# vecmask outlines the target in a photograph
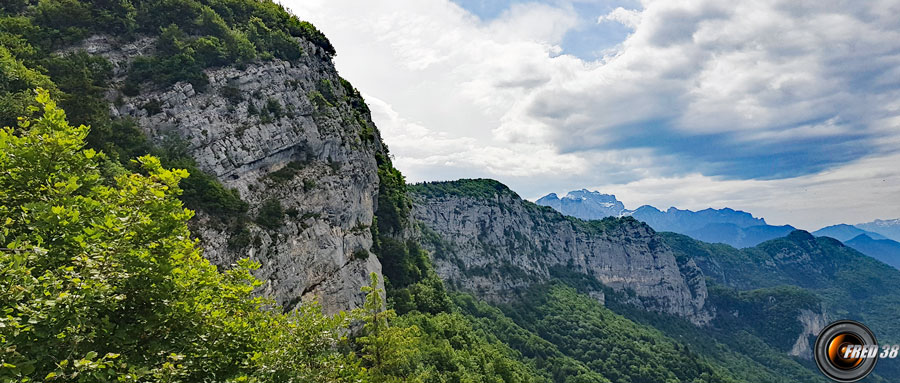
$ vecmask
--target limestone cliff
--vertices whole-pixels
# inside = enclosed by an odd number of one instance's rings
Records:
[[[369,272],[381,273],[381,265],[375,256],[369,256],[373,241],[371,232],[379,184],[375,154],[386,154],[363,101],[338,75],[329,57],[314,45],[301,41],[304,54],[292,62],[275,59],[255,62],[241,68],[229,67],[205,70],[210,83],[201,91],[184,82],[164,87],[148,85],[133,98],[120,91],[130,61],[139,55],[153,53],[153,39],[140,39],[124,45],[107,36],[94,36],[73,49],[104,56],[114,65],[115,77],[107,98],[114,101],[112,116],[133,118],[154,143],[162,145],[173,141],[181,143],[200,168],[222,182],[227,187],[236,189],[249,206],[248,215],[237,230],[200,211],[192,227],[200,240],[206,257],[225,268],[244,256],[262,263],[256,275],[265,282],[262,291],[289,309],[303,300],[318,299],[327,313],[361,305],[360,287],[367,284]],[[277,207],[280,217],[276,224],[262,225],[252,221],[267,202]]]
[[[803,309],[796,319],[802,324],[803,329],[797,338],[788,355],[790,355],[809,360],[813,359],[813,349],[815,337],[820,333],[827,323],[827,318],[823,308],[816,312],[811,310]]]
[[[490,180],[465,180],[453,182],[425,184],[412,187],[414,205],[413,217],[421,222],[426,245],[433,251],[433,260],[438,274],[456,288],[472,292],[490,301],[503,301],[519,288],[551,279],[555,267],[591,276],[611,288],[633,294],[635,303],[645,308],[686,317],[698,324],[707,322],[711,317],[705,306],[707,295],[706,286],[699,268],[691,262],[679,265],[672,252],[649,226],[630,218],[584,221],[566,217],[550,208],[539,206],[524,200],[501,184]]]

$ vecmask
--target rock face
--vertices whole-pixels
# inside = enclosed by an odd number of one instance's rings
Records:
[[[362,302],[361,286],[368,284],[368,273],[382,271],[377,258],[369,253],[373,240],[369,227],[373,221],[379,181],[375,154],[385,154],[379,136],[362,101],[344,87],[331,61],[319,48],[307,43],[302,58],[292,62],[272,60],[253,63],[243,68],[227,67],[206,71],[210,84],[201,91],[186,83],[154,88],[148,83],[137,96],[128,97],[115,90],[110,91],[109,98],[116,101],[112,116],[134,118],[155,144],[180,143],[203,171],[213,175],[227,187],[236,189],[249,205],[248,219],[236,230],[199,211],[192,228],[201,241],[205,256],[215,264],[227,267],[240,258],[248,257],[262,264],[256,275],[265,282],[261,291],[289,309],[302,301],[318,299],[327,313],[358,307]],[[78,48],[108,58],[115,66],[116,83],[123,81],[128,62],[137,55],[151,52],[153,43],[147,39],[122,45],[103,35],[88,39]],[[262,225],[252,222],[264,204],[280,203],[283,219],[276,225]]]
[[[612,216],[614,217],[622,215],[626,210],[624,204],[613,195],[583,189],[576,191],[572,191],[560,199],[555,193],[551,193],[537,200],[536,204],[543,206],[550,206],[563,214],[586,220],[593,219],[600,219]]]
[[[464,181],[413,186],[413,217],[421,222],[425,246],[432,250],[434,264],[439,275],[453,286],[494,302],[507,300],[517,290],[549,279],[560,272],[586,274],[614,290],[626,291],[636,304],[645,308],[686,317],[698,324],[706,322],[711,318],[705,306],[707,292],[702,273],[694,263],[678,264],[672,252],[650,227],[630,218],[612,219],[589,222],[568,218],[551,209],[528,202],[495,181]],[[463,185],[468,182],[493,183],[482,195],[435,191],[431,186]]]
[[[802,324],[803,329],[789,353],[789,355],[795,356],[804,359],[809,360],[813,359],[813,352],[812,350],[815,338],[827,323],[826,316],[823,310],[819,312],[803,309],[796,319]]]

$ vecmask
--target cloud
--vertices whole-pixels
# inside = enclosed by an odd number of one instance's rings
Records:
[[[286,0],[285,5],[324,31],[338,49],[336,64],[342,75],[365,93],[399,167],[412,181],[490,176],[507,183],[526,197],[595,185],[653,199],[642,187],[680,190],[669,203],[683,207],[741,202],[753,195],[753,204],[769,212],[800,211],[810,217],[814,208],[797,210],[798,199],[810,199],[805,205],[826,209],[836,202],[822,195],[849,196],[854,187],[867,197],[858,211],[876,215],[878,205],[896,205],[896,198],[865,189],[876,176],[864,170],[896,155],[900,138],[900,36],[900,1],[845,2],[782,0],[737,3],[723,0],[654,0],[615,4],[602,1],[515,2],[489,17],[477,16],[452,2],[441,0]],[[629,29],[620,42],[593,61],[566,54],[566,42],[594,30],[583,27],[584,8],[598,12],[588,17],[593,25],[621,24]],[[867,179],[835,179],[824,176],[841,169],[869,175]],[[884,187],[900,193],[900,184],[888,177]],[[789,191],[800,197],[784,198]],[[844,213],[832,212],[833,221]]]
[[[618,7],[611,12],[598,18],[598,23],[602,23],[608,21],[612,21],[620,23],[632,29],[637,29],[641,19],[641,12],[634,10],[627,10],[621,7]]]
[[[382,135],[388,138],[389,149],[395,154],[394,161],[396,166],[404,170],[412,182],[435,179],[421,174],[437,167],[444,173],[451,172],[454,176],[439,179],[453,179],[465,177],[495,176],[499,174],[516,177],[526,177],[538,174],[557,173],[576,174],[586,169],[582,159],[572,155],[558,155],[550,145],[521,147],[514,144],[504,147],[486,145],[478,140],[470,137],[456,137],[444,132],[437,132],[402,117],[390,105],[376,97],[363,94],[372,112],[373,119],[377,121]],[[521,152],[529,152],[531,156],[520,156]],[[474,174],[468,169],[479,169]],[[554,161],[546,161],[545,158],[554,158]]]
[[[900,68],[900,41],[896,21],[875,19],[848,9],[826,2],[808,4],[800,17],[788,2],[731,2],[711,0],[703,1],[645,1],[639,15],[618,8],[600,20],[641,20],[634,31],[608,61],[591,69],[563,74],[563,84],[535,89],[523,110],[526,118],[541,122],[543,133],[532,135],[535,140],[551,137],[563,153],[627,147],[651,147],[661,153],[681,155],[685,171],[696,171],[733,178],[788,177],[812,173],[868,155],[885,135],[871,128],[876,120],[896,115],[897,111],[884,108],[885,101],[900,97],[897,84],[884,75]],[[756,166],[765,160],[773,166]],[[511,125],[500,130],[516,130]]]

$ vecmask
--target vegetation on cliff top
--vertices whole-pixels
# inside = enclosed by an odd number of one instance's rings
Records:
[[[468,197],[480,199],[492,199],[499,195],[510,195],[518,198],[518,195],[503,184],[498,181],[491,179],[462,179],[453,181],[426,182],[409,185],[409,188],[412,193],[422,195],[426,197],[438,197],[447,196]]]

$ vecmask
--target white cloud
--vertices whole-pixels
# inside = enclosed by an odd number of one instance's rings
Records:
[[[637,29],[641,19],[641,12],[634,10],[629,10],[619,7],[609,13],[598,18],[598,23],[609,21],[612,21],[620,23],[632,29]]]
[[[446,0],[286,0],[285,5],[323,30],[337,48],[336,64],[343,75],[364,92],[398,166],[412,181],[491,176],[509,184],[525,197],[538,197],[548,191],[596,185],[619,193],[626,201],[694,208],[714,206],[745,208],[776,221],[795,223],[862,221],[900,214],[878,206],[897,206],[900,181],[884,175],[900,141],[900,25],[898,0],[853,3],[786,0],[739,2],[720,0],[643,0],[638,10],[617,8],[592,20],[621,23],[634,31],[604,59],[589,62],[560,52],[566,33],[577,33],[578,17],[566,0],[543,3],[518,3],[495,19],[484,21]],[[767,175],[784,179],[753,180]],[[862,176],[833,178],[842,173]],[[834,198],[849,199],[843,206]]]
[[[471,137],[455,137],[447,133],[433,131],[418,123],[409,121],[400,116],[389,104],[373,96],[364,95],[383,136],[390,137],[387,141],[397,167],[403,169],[410,182],[415,182],[436,179],[425,172],[437,167],[446,172],[450,168],[460,172],[469,169],[477,169],[481,172],[464,176],[468,177],[504,175],[518,177],[525,177],[537,174],[557,173],[578,174],[586,168],[583,160],[573,155],[559,155],[551,145],[535,145],[523,146],[514,144],[504,147],[487,145]],[[545,161],[546,158],[554,158],[552,162]],[[527,152],[531,156],[521,156]]]

